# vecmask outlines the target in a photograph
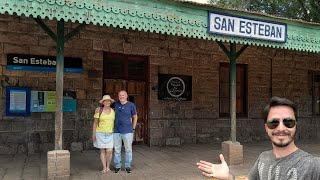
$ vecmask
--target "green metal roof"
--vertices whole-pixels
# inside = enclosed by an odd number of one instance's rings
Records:
[[[3,14],[7,13],[11,15],[14,14],[28,16],[45,18],[69,21],[89,24],[110,26],[136,30],[153,32],[195,38],[213,40],[217,40],[225,42],[233,42],[243,44],[295,50],[313,52],[320,52],[320,25],[285,19],[281,19],[247,12],[223,9],[212,6],[178,1],[160,0],[0,0],[0,13]],[[278,22],[287,23],[288,32],[286,43],[281,43],[252,39],[211,34],[207,33],[208,21],[208,10],[213,11],[256,18],[264,20],[269,20]]]

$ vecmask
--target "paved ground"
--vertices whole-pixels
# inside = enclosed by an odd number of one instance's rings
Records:
[[[102,180],[106,179],[111,180],[171,180],[198,180],[205,179],[197,169],[196,163],[201,159],[213,162],[218,160],[218,155],[221,151],[221,144],[208,144],[206,145],[185,145],[177,147],[150,147],[139,145],[134,146],[134,152],[132,173],[128,174],[123,171],[117,174],[113,173],[105,174],[100,173],[101,167],[99,157],[99,151],[71,152],[71,180]],[[46,154],[33,154],[29,155],[21,154],[13,155],[0,155],[0,179],[5,180],[38,180],[46,179],[47,168],[46,159]],[[244,164],[230,167],[232,174],[239,176],[247,174],[253,164],[258,156],[262,151],[271,149],[271,145],[269,141],[256,143],[244,144]],[[297,142],[298,146],[303,149],[316,156],[320,156],[320,140],[316,142]]]

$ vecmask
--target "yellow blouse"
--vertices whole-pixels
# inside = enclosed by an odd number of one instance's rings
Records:
[[[97,132],[106,132],[110,133],[114,132],[114,124],[115,116],[115,112],[112,108],[109,114],[105,114],[103,111],[100,116],[99,126],[97,126],[96,131]],[[99,119],[99,112],[96,112],[94,116],[95,119]]]

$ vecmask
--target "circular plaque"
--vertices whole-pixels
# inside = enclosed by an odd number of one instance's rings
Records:
[[[185,91],[185,85],[184,81],[181,78],[177,77],[173,77],[169,79],[167,83],[167,92],[173,97],[180,97]]]

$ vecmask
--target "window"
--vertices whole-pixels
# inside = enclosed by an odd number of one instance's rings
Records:
[[[123,74],[123,69],[122,60],[118,58],[111,58],[106,62],[106,66],[105,71],[106,69],[107,76],[114,77],[121,77],[124,73]]]
[[[220,63],[219,84],[219,102],[220,100],[219,113],[220,117],[229,117],[230,115],[230,80],[229,76],[230,72],[230,64],[228,63]],[[236,71],[236,112],[237,116],[244,117],[248,116],[247,115],[247,65],[243,65],[237,64]]]
[[[313,115],[320,115],[320,73],[317,73],[314,72],[310,73],[312,80],[312,110]]]
[[[146,75],[147,75],[146,71],[147,63],[147,57],[143,56],[135,56],[119,54],[108,53],[104,53],[104,79],[137,79],[135,80],[141,79],[141,80],[145,79]]]

